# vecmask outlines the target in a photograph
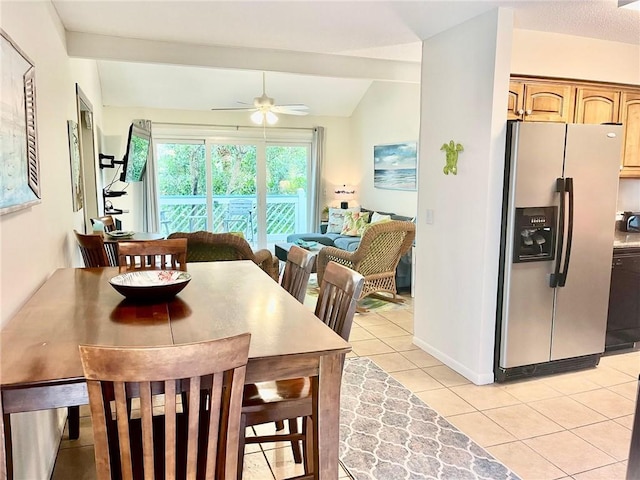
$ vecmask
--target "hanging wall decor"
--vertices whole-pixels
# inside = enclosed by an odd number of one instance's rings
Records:
[[[72,197],[73,211],[76,212],[83,208],[83,178],[82,167],[79,148],[78,129],[78,124],[72,120],[68,120],[68,132],[70,156]]]
[[[447,175],[450,173],[457,176],[457,170],[458,154],[464,150],[462,144],[458,143],[457,144],[452,140],[448,143],[443,144],[440,150],[446,152],[446,163],[443,169],[444,174]]]
[[[0,104],[0,113],[2,120],[0,127],[0,214],[4,214],[40,203],[40,185],[36,122],[35,67],[32,61],[27,57],[4,31],[0,29],[1,42],[0,51],[2,78],[1,82],[2,100]]]
[[[417,187],[417,142],[406,142],[404,143],[378,145],[374,146],[374,187],[383,189],[406,190],[416,191]]]

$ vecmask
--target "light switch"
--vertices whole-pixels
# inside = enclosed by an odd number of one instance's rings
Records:
[[[427,209],[426,212],[426,223],[429,224],[433,224],[434,222],[434,210],[430,209]]]

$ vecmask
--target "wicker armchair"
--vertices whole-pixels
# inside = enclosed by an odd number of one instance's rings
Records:
[[[397,295],[395,272],[401,256],[408,252],[411,247],[415,237],[415,224],[407,221],[391,221],[372,225],[365,231],[358,247],[353,253],[334,247],[325,247],[320,250],[317,261],[318,284],[321,284],[325,268],[329,262],[333,261],[348,267],[364,276],[364,286],[359,299],[372,295],[390,301],[401,302]],[[385,292],[393,295],[378,295],[377,292]]]
[[[241,236],[229,233],[213,233],[205,231],[200,231],[191,233],[177,232],[171,234],[166,238],[187,238],[187,263],[194,262],[245,260],[252,260],[277,282],[279,278],[279,261],[268,249],[262,249],[254,252],[248,242]]]

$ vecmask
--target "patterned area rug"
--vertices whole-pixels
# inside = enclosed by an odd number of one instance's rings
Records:
[[[447,421],[369,359],[360,357],[346,360],[344,370],[341,398],[340,435],[340,459],[346,468],[356,480],[446,479],[457,480],[478,480],[519,479],[516,475]]]

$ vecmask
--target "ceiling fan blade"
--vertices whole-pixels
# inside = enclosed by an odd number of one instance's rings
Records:
[[[211,111],[253,111],[257,110],[255,108],[243,107],[239,107],[237,108],[212,108]]]
[[[284,108],[292,110],[307,110],[310,108],[306,105],[302,104],[279,104],[273,107],[276,108]]]
[[[275,107],[272,111],[279,114],[289,115],[304,116],[308,115],[307,111],[294,110],[288,109],[282,109],[276,110]]]

